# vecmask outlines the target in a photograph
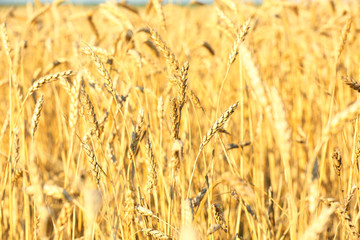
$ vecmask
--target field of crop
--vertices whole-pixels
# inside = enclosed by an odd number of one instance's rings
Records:
[[[0,8],[0,164],[1,178],[0,239],[314,239],[359,239],[360,211],[360,138],[359,127],[360,101],[356,98],[360,89],[359,69],[360,55],[360,6],[353,1],[306,1],[295,4],[285,1],[266,1],[260,7],[229,0],[219,0],[213,5],[204,6],[195,2],[189,6],[162,5],[158,0],[154,0],[145,7],[136,8],[120,3],[108,3],[92,7],[80,7],[60,0],[48,5],[41,5],[38,0],[32,5]]]

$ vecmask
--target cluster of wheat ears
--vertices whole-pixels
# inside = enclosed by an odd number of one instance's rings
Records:
[[[359,127],[360,101],[356,100],[360,87],[359,73],[360,51],[360,5],[354,1],[303,1],[295,4],[285,1],[264,1],[261,7],[230,0],[221,0],[207,6],[195,1],[189,6],[164,5],[158,0],[150,0],[146,7],[136,8],[124,3],[110,2],[91,7],[74,6],[70,2],[59,0],[43,6],[39,1],[25,6],[0,8],[0,125],[0,239],[305,239],[359,239],[360,211],[360,138]]]

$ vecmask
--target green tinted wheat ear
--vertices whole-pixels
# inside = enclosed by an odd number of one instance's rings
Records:
[[[35,106],[31,123],[31,134],[34,139],[34,137],[35,133],[37,129],[39,122],[40,116],[44,101],[44,96],[42,95],[38,100]]]

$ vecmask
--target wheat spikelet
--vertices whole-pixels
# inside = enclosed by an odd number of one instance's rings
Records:
[[[80,90],[79,96],[81,107],[80,113],[84,116],[85,119],[91,127],[90,129],[92,134],[95,134],[99,139],[100,137],[100,130],[95,112],[94,107],[91,100],[89,96],[86,92],[83,86]]]
[[[243,42],[250,28],[250,19],[248,19],[242,27],[240,32],[236,35],[236,39],[233,45],[228,58],[228,66],[232,65],[232,63],[236,60],[236,56],[238,55],[239,50],[239,46],[241,42]]]
[[[197,196],[191,199],[192,203],[192,204],[194,208],[199,206],[201,202],[207,191],[207,188],[204,188],[203,190],[196,195]]]
[[[360,82],[359,82],[356,80],[350,77],[347,77],[343,76],[342,78],[345,83],[352,89],[356,90],[356,91],[360,92]]]
[[[168,46],[162,39],[161,37],[154,29],[150,28],[151,37],[155,44],[160,50],[164,56],[168,63],[171,69],[173,74],[176,75],[178,74],[179,67],[179,63],[174,54]]]
[[[158,230],[150,228],[146,228],[141,230],[146,233],[146,234],[151,236],[157,239],[170,239],[172,238],[162,232]]]
[[[82,141],[81,142],[82,149],[84,150],[87,156],[89,165],[90,165],[91,169],[91,171],[98,186],[100,186],[100,180],[101,176],[100,167],[96,157],[94,153],[92,145],[91,146],[88,142],[88,138],[89,138],[87,134],[86,133]]]
[[[155,217],[157,216],[149,209],[139,205],[138,204],[135,208],[138,213],[144,216],[148,216]]]
[[[14,169],[19,161],[20,157],[20,146],[19,133],[19,128],[16,127],[13,132],[13,140],[12,157],[12,161],[14,165]]]
[[[207,236],[211,235],[217,231],[221,228],[223,227],[219,224],[213,224],[215,225],[211,225],[208,229],[206,234]]]
[[[187,62],[185,62],[181,69],[180,73],[180,77],[178,85],[178,101],[179,111],[181,115],[181,111],[185,102],[185,100],[187,89],[188,73],[189,67],[189,63]],[[180,118],[179,116],[179,122],[180,120],[181,116]]]
[[[235,111],[238,105],[238,102],[236,102],[236,103],[230,106],[215,122],[208,131],[205,136],[204,136],[199,148],[199,153],[211,139],[219,129],[223,128],[222,127],[225,123]]]
[[[14,168],[12,172],[13,172],[13,182],[16,183],[19,179],[20,178],[23,176],[24,170],[21,168]]]
[[[340,148],[335,148],[333,152],[332,158],[333,162],[333,166],[335,171],[338,176],[340,176],[341,172],[342,164],[342,160],[341,153],[339,149]]]
[[[134,221],[135,211],[137,203],[136,202],[136,195],[134,186],[133,186],[130,184],[129,183],[125,193],[125,198],[124,205],[125,210],[124,219],[127,223],[128,224],[133,221]]]
[[[283,162],[286,181],[290,190],[292,187],[292,182],[290,162],[291,158],[292,138],[292,130],[288,122],[285,110],[285,107],[283,102],[278,91],[274,86],[270,90],[271,94],[272,104],[272,118],[275,132],[274,132],[277,144],[279,148]]]
[[[37,129],[39,122],[40,116],[44,101],[44,97],[42,94],[41,96],[38,100],[35,106],[35,107],[32,118],[31,125],[31,134],[34,139],[34,137],[35,133]]]
[[[355,184],[350,190],[350,191],[345,199],[344,204],[345,213],[346,212],[350,211],[349,210],[350,203],[355,194],[355,192],[357,188],[357,187]]]
[[[318,239],[319,235],[326,230],[326,226],[327,227],[331,217],[335,210],[334,208],[324,208],[321,212],[319,216],[313,221],[313,224],[308,227],[304,233],[301,238],[302,240],[313,239]]]
[[[150,192],[153,188],[157,186],[157,164],[155,160],[154,159],[154,155],[151,143],[149,138],[146,144],[146,157],[148,172],[146,185],[146,189]]]
[[[171,129],[171,136],[174,141],[178,139],[179,137],[179,108],[178,103],[176,98],[172,98],[170,101],[170,111]]]
[[[50,184],[44,184],[42,187],[43,194],[47,196],[51,197],[55,199],[60,199],[71,200],[72,198],[68,192],[63,188],[56,185]],[[32,195],[36,194],[37,186],[35,185],[31,185],[25,188],[25,193],[31,196]]]
[[[183,160],[183,152],[184,142],[179,139],[175,139],[172,146],[172,150],[171,165],[170,163],[171,168],[175,170],[179,169],[181,161]]]
[[[351,239],[359,239],[360,235],[358,231],[357,232],[356,227],[352,222],[351,217],[347,214],[345,209],[342,204],[335,200],[330,198],[322,198],[321,201],[330,206],[335,208],[335,212],[338,217],[342,222],[345,226],[345,228],[349,233],[351,235]]]
[[[64,89],[67,93],[67,94],[71,95],[71,91],[72,87],[70,81],[68,79],[64,78],[61,77],[59,83],[60,81],[60,84]]]
[[[349,17],[344,28],[341,36],[341,40],[339,45],[338,46],[336,54],[336,59],[339,59],[342,52],[346,43],[348,35],[349,34],[352,22],[351,17]]]
[[[72,203],[66,202],[65,201],[64,205],[61,210],[57,220],[55,224],[55,228],[56,230],[54,239],[61,239],[61,234],[64,230],[67,222],[73,211],[73,207]]]
[[[114,146],[114,142],[116,134],[116,133],[114,130],[110,135],[107,141],[106,146],[106,156],[111,162],[116,163],[117,161],[115,154]]]
[[[159,17],[161,21],[161,26],[165,32],[167,29],[166,24],[166,20],[165,15],[163,11],[163,8],[160,0],[152,0],[153,5],[157,14]]]
[[[213,204],[211,208],[212,208],[212,212],[215,219],[216,224],[219,224],[224,231],[227,232],[227,226],[225,221],[223,212],[222,207],[218,204]]]
[[[251,53],[244,45],[240,45],[239,50],[239,55],[240,55],[242,59],[242,63],[250,79],[248,83],[251,89],[255,99],[259,102],[261,106],[265,109],[269,106],[269,96],[266,82],[263,81],[261,77],[260,73],[256,65],[255,66],[255,62]]]
[[[113,95],[115,102],[116,100],[116,93],[113,87],[113,82],[111,78],[109,73],[100,59],[97,54],[93,51],[92,47],[88,46],[86,47],[88,48],[83,49],[83,52],[89,56],[90,56],[96,67],[98,71],[101,75],[105,81],[105,86],[108,91]]]
[[[255,193],[252,186],[248,182],[241,178],[236,176],[231,173],[227,172],[223,173],[218,181],[233,187],[237,194],[247,202],[250,203],[254,203],[255,199]]]
[[[157,111],[157,115],[160,121],[160,124],[161,126],[164,118],[165,113],[164,115],[164,104],[163,99],[161,96],[158,100]]]
[[[221,0],[222,4],[223,2],[224,4],[225,5],[235,13],[237,12],[237,8],[235,3],[230,0]]]
[[[324,141],[329,138],[331,134],[334,134],[341,130],[342,127],[345,122],[350,120],[356,117],[360,112],[360,101],[356,101],[342,111],[336,114],[324,129],[323,134],[322,140]]]
[[[132,134],[132,138],[130,146],[130,151],[128,152],[128,156],[130,160],[134,161],[135,159],[135,155],[137,151],[138,144],[141,139],[143,131],[144,119],[144,113],[143,109],[140,109],[137,118],[137,122],[134,128],[134,130]]]
[[[194,207],[192,203],[192,199],[187,199],[182,201],[182,226],[184,227],[191,226],[194,219]]]
[[[42,77],[35,81],[29,89],[27,94],[25,98],[26,99],[30,96],[41,87],[45,84],[48,83],[58,80],[61,78],[65,78],[70,76],[74,73],[73,72],[72,70],[66,70],[68,71],[60,72],[55,74],[49,75]]]
[[[205,112],[205,110],[201,104],[200,100],[197,96],[191,89],[187,88],[187,95],[190,99],[193,104],[197,107],[201,109],[202,109],[203,112]]]
[[[78,113],[79,103],[80,99],[79,98],[81,86],[83,85],[83,82],[82,73],[80,72],[73,83],[73,87],[71,89],[70,100],[71,100],[70,104],[69,123],[70,128],[74,131],[75,131],[75,127],[78,120]]]
[[[143,65],[143,62],[141,53],[134,49],[131,49],[126,52],[135,60],[138,65],[139,69],[141,69]]]
[[[10,55],[12,50],[10,46],[9,40],[8,33],[7,29],[6,24],[4,21],[1,25],[0,23],[0,33],[2,40],[3,44],[6,54],[10,60]]]
[[[233,33],[234,29],[236,29],[235,25],[231,20],[220,8],[216,7],[215,6],[215,10],[218,18],[225,23],[226,30],[231,33]]]
[[[145,44],[149,47],[156,56],[157,57],[161,56],[160,55],[160,54],[155,44],[149,39],[148,39],[143,43]]]

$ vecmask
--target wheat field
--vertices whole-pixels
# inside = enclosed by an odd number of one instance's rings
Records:
[[[111,2],[89,7],[76,6],[67,1],[58,0],[43,6],[39,1],[23,6],[0,8],[0,154],[1,188],[0,239],[292,239],[359,239],[360,197],[360,139],[359,126],[360,102],[357,95],[360,89],[359,57],[360,5],[354,1],[266,1],[258,6],[230,0],[220,0],[209,6],[194,2],[186,6],[164,5],[158,0],[152,0],[144,7],[133,7],[127,4]]]

